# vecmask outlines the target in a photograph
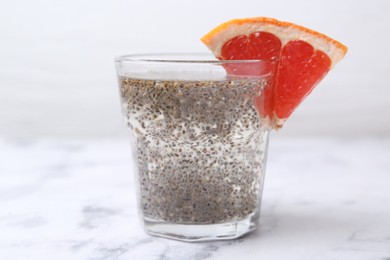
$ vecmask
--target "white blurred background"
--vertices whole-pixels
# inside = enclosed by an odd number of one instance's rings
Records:
[[[216,0],[204,0],[192,1],[174,0],[156,1],[142,0],[91,1],[16,0],[1,2],[0,18],[0,137],[17,138],[51,137],[56,138],[121,138],[127,135],[120,113],[119,97],[113,60],[115,56],[133,53],[156,52],[209,52],[198,39],[216,25],[233,18],[267,16],[300,24],[322,32],[342,42],[350,48],[348,54],[295,112],[279,135],[289,137],[315,136],[328,137],[385,137],[390,135],[390,0],[352,1],[323,0],[319,1],[299,0],[242,0],[238,1]]]

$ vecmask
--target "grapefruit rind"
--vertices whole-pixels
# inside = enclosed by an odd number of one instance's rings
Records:
[[[213,52],[216,57],[220,56],[222,47],[227,41],[239,35],[248,35],[254,32],[262,31],[271,33],[277,36],[281,41],[283,46],[288,42],[292,40],[301,40],[307,42],[312,45],[314,49],[322,51],[329,56],[332,62],[331,64],[331,68],[343,58],[347,51],[347,47],[335,40],[325,35],[315,31],[292,23],[280,21],[272,18],[262,17],[255,17],[255,18],[233,19],[218,26],[201,38],[202,42]]]

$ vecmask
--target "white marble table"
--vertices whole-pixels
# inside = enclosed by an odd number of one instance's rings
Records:
[[[369,259],[390,260],[390,139],[346,141],[334,140],[279,140],[276,133],[271,138],[270,149],[263,201],[261,226],[259,230],[241,239],[226,242],[186,243],[148,236],[143,231],[139,223],[136,208],[133,177],[129,170],[131,165],[127,141],[60,141],[56,140],[20,141],[0,139],[0,260],[22,259],[59,260],[150,259],[352,259]]]

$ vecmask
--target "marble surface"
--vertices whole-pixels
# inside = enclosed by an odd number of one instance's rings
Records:
[[[275,133],[271,138],[262,210],[261,228],[248,236],[232,241],[198,243],[192,244],[148,236],[143,231],[137,216],[134,186],[127,140],[87,141],[34,140],[14,140],[0,139],[0,259],[51,259],[94,260],[115,259],[119,260],[130,259],[280,259],[390,259],[390,139],[362,140],[323,140],[319,139],[303,140],[280,140]]]

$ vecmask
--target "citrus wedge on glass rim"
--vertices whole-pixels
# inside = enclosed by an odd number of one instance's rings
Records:
[[[347,51],[347,47],[335,40],[323,34],[292,23],[279,21],[275,19],[262,17],[235,19],[221,24],[202,37],[202,41],[213,53],[219,60],[258,60],[273,61],[277,63],[271,85],[264,92],[263,108],[257,108],[260,114],[270,119],[272,127],[276,129],[282,127],[285,121],[302,101],[334,66],[343,58]],[[226,67],[228,74],[243,73]]]

